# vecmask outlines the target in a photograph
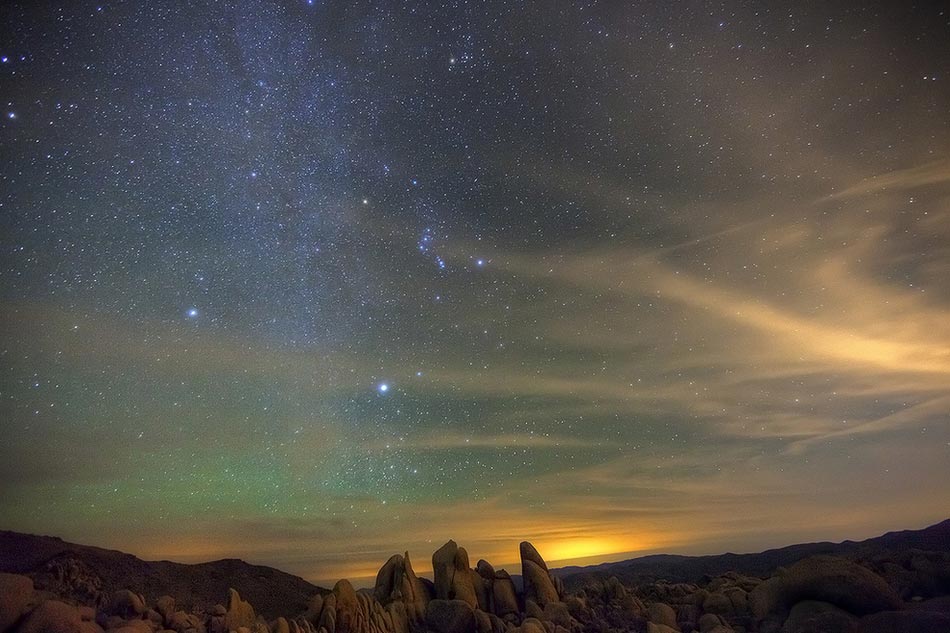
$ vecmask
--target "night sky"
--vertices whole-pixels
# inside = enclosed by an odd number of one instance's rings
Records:
[[[917,528],[950,516],[950,17],[937,3],[616,2],[141,2],[3,2],[0,22],[0,527],[186,562],[236,556],[319,580],[373,574],[390,554],[408,549],[420,569],[448,537],[500,566],[517,560],[517,542],[530,539],[548,560],[617,559],[639,552],[719,553]]]

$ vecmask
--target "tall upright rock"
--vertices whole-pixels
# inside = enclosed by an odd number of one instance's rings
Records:
[[[495,572],[495,576],[492,585],[492,599],[493,611],[495,615],[501,618],[518,614],[520,610],[517,593],[513,582],[510,576],[506,570],[502,569]]]
[[[453,540],[450,540],[433,554],[432,560],[435,590],[435,598],[442,600],[462,600],[474,608],[479,606],[473,583],[474,572],[470,569],[468,555],[465,549],[458,546]]]
[[[473,580],[479,608],[487,613],[492,612],[492,594],[495,575],[495,571],[491,564],[483,559],[476,564],[475,573]]]
[[[341,633],[356,632],[362,630],[359,626],[360,614],[360,606],[355,589],[349,581],[345,579],[341,579],[334,586],[331,594],[335,596],[336,618],[336,633]]]
[[[520,550],[525,601],[531,600],[542,608],[548,604],[560,601],[560,597],[546,565],[541,556],[530,542],[525,541],[520,543]]]
[[[408,551],[404,555],[394,554],[378,572],[373,593],[374,597],[384,606],[400,602],[404,604],[407,617],[414,626],[420,624],[425,620],[426,607],[430,599],[429,590],[425,583],[414,574]]]
[[[228,592],[228,602],[225,623],[229,630],[236,630],[241,627],[253,627],[256,621],[256,614],[251,604],[243,600],[239,594],[234,588],[230,588]]]

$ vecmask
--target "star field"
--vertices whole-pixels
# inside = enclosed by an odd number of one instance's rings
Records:
[[[856,538],[944,519],[950,509],[944,479],[950,465],[950,81],[950,14],[936,5],[804,3],[377,3],[294,0],[204,3],[4,3],[0,10],[0,526],[185,562],[237,556],[320,580],[369,575],[392,553],[408,549],[422,562],[439,542],[454,537],[478,557],[510,563],[520,540],[531,539],[550,560],[623,558],[628,552],[749,550],[809,539]]]

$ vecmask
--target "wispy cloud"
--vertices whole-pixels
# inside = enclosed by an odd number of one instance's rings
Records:
[[[878,174],[861,180],[830,195],[828,199],[837,199],[869,196],[881,193],[906,191],[937,184],[950,183],[950,161],[944,160],[939,160],[925,164]]]
[[[364,446],[368,450],[385,450],[398,449],[422,452],[482,448],[486,449],[507,450],[523,448],[590,448],[603,446],[605,442],[586,440],[571,436],[563,435],[524,433],[509,433],[490,435],[482,433],[466,433],[450,432],[430,433],[420,436],[402,437],[390,440],[381,440]]]

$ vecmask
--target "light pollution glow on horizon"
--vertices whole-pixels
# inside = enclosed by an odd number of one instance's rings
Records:
[[[101,11],[75,10],[69,33],[46,8],[7,8],[1,81],[15,115],[0,122],[2,245],[0,287],[0,527],[184,563],[236,557],[325,582],[342,577],[369,579],[392,554],[409,551],[417,573],[429,571],[432,552],[452,538],[471,555],[518,574],[518,542],[529,539],[550,564],[596,563],[650,553],[706,554],[755,551],[799,542],[867,538],[891,530],[923,527],[950,517],[950,179],[950,83],[933,69],[950,67],[946,15],[898,7],[849,11],[821,4],[782,11],[699,12],[685,25],[660,4],[637,11],[600,5],[513,14],[491,5],[476,14],[439,5],[420,12],[298,4],[255,10],[106,4]]]

